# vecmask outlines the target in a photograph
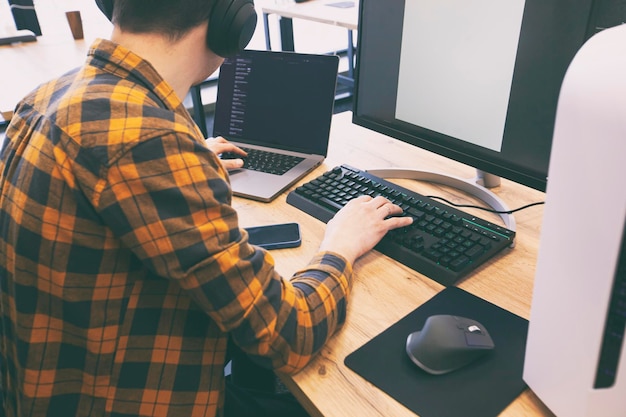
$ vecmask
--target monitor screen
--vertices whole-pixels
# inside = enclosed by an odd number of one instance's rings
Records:
[[[592,32],[588,28],[593,8],[592,0],[361,0],[360,9],[353,122],[469,165],[485,172],[545,191],[553,130],[560,86],[568,66],[575,54]]]

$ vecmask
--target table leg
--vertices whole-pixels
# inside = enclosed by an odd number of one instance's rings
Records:
[[[287,18],[278,16],[278,19],[280,31],[281,43],[281,51],[288,51],[292,52],[295,51],[294,43],[293,26],[293,22],[291,18]],[[271,44],[268,13],[263,13],[264,33],[265,33],[266,49],[268,50],[272,50]]]
[[[194,120],[200,129],[206,139],[208,136],[205,114],[201,97],[201,89],[199,85],[191,87],[191,93],[193,105],[193,116]]]
[[[348,30],[348,39],[347,56],[349,64],[348,69],[348,74],[350,78],[354,79],[354,49],[353,36],[353,32],[352,30]]]
[[[293,28],[293,22],[291,18],[279,17],[279,21],[281,40],[281,47],[282,51],[289,51],[291,52],[295,51],[294,43]]]
[[[263,13],[263,17],[264,29],[265,36],[266,50],[270,51],[271,49],[271,44],[269,26],[268,13]]]

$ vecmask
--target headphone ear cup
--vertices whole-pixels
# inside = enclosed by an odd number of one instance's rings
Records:
[[[223,57],[227,57],[235,54],[246,47],[253,36],[257,21],[257,15],[252,0],[218,0],[209,18],[209,26],[207,36],[207,43],[209,48],[217,54]]]
[[[102,12],[108,19],[110,21],[112,20],[113,8],[113,0],[96,0],[96,3],[98,7]]]

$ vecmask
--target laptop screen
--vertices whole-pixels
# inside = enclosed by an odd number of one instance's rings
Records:
[[[312,154],[326,155],[333,109],[338,66],[338,56],[266,51],[246,50],[225,60],[220,69],[214,123],[213,136],[222,136],[230,140]]]

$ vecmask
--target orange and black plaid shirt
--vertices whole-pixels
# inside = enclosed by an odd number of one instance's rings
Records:
[[[331,253],[320,253],[290,280],[278,276],[270,253],[249,245],[232,206],[228,178],[217,156],[211,152],[179,98],[148,62],[110,41],[98,40],[92,45],[86,65],[36,89],[17,106],[0,156],[0,379],[6,416],[219,416],[223,400],[225,354],[228,335],[258,362],[281,372],[294,372],[303,367],[344,321],[352,271],[344,259]]]

